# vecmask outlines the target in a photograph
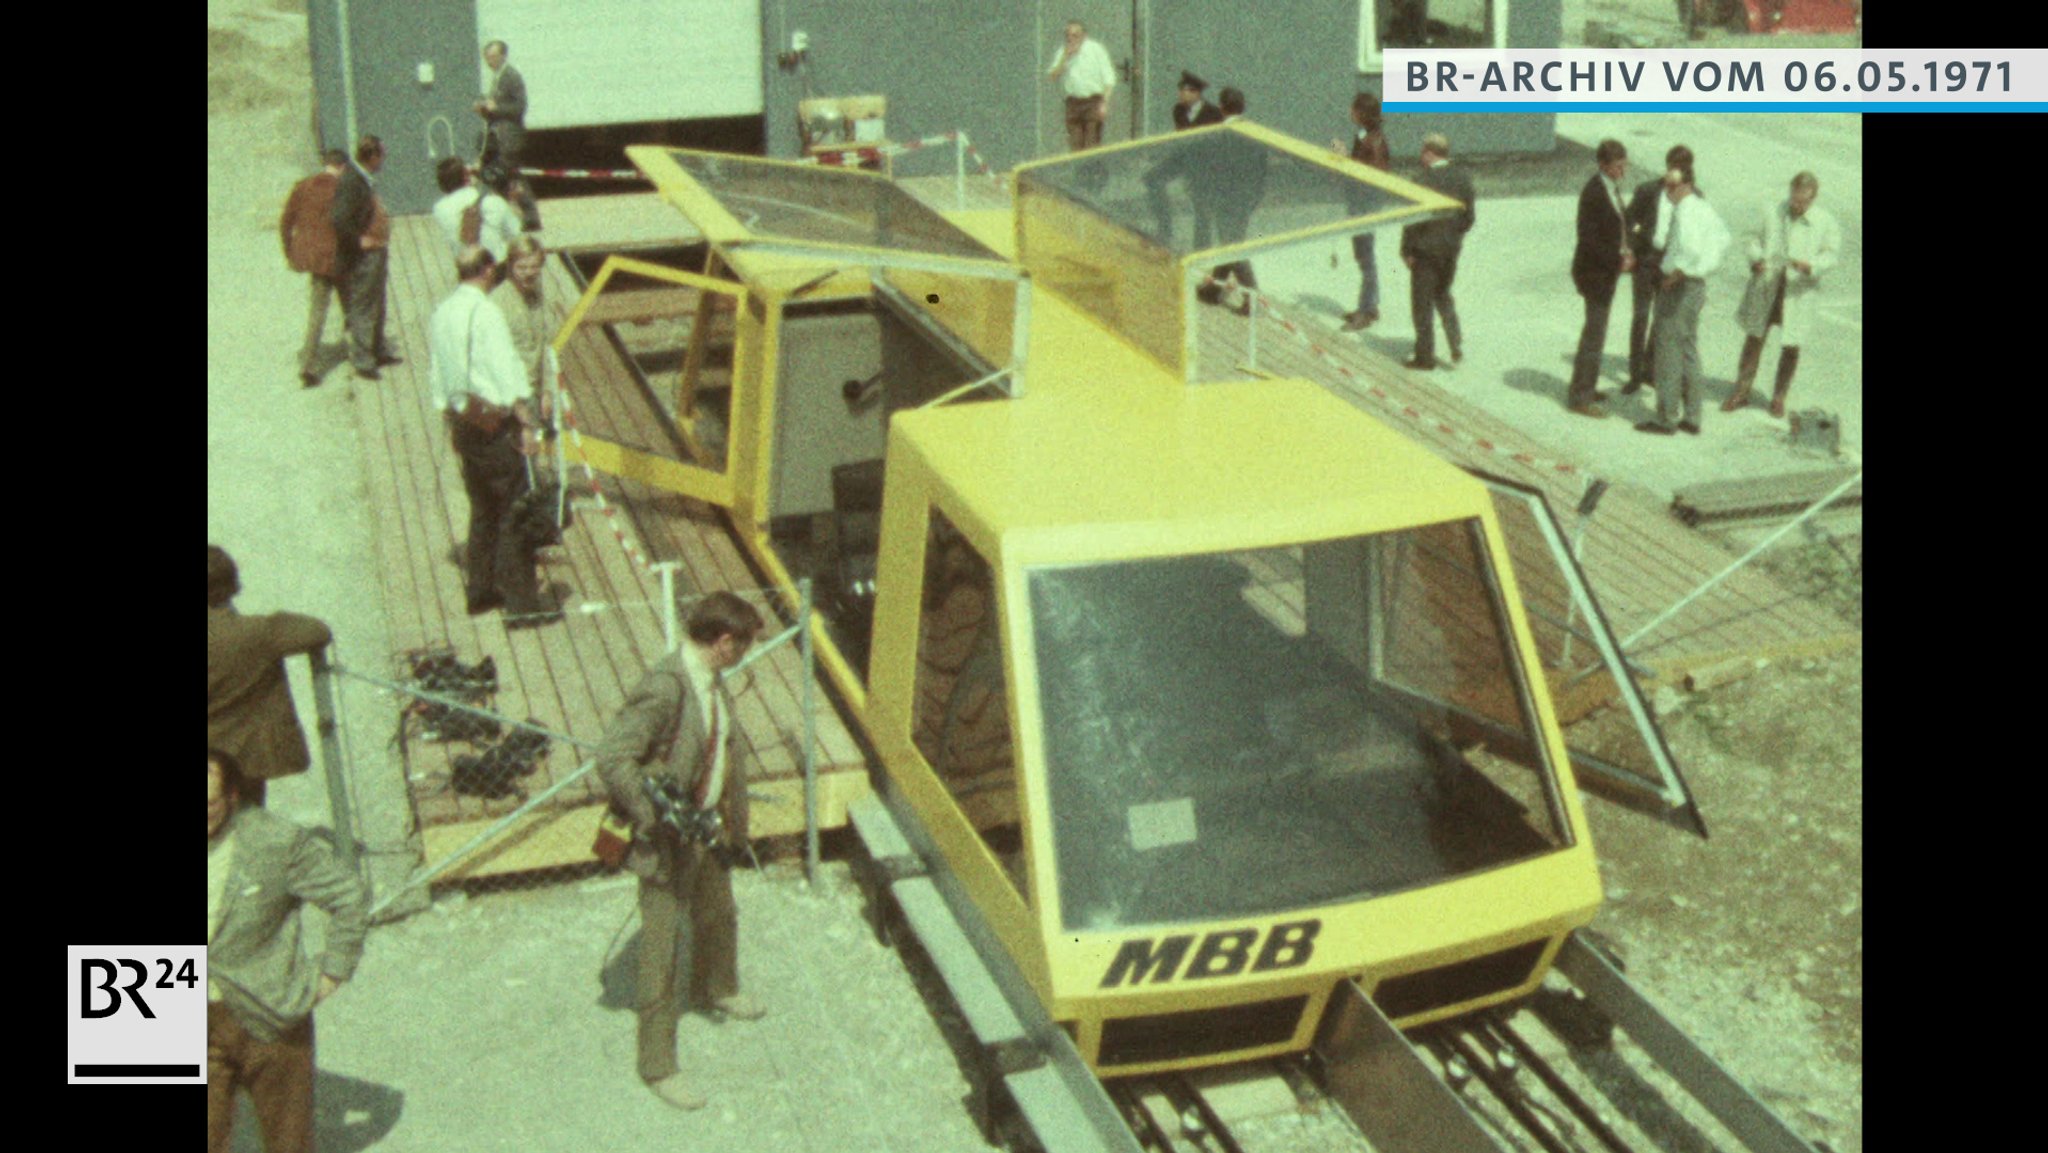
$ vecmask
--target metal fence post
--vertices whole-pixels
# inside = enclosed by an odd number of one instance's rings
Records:
[[[802,761],[806,844],[806,877],[809,884],[815,887],[820,866],[820,846],[817,809],[815,686],[816,676],[815,654],[813,636],[813,588],[811,579],[807,577],[798,581],[801,600],[798,635],[803,671],[802,693],[803,733]]]
[[[316,714],[322,760],[337,848],[344,866],[361,877],[358,838],[345,779],[346,766],[341,750],[337,699],[334,687],[335,671],[328,658],[325,646],[309,655],[312,668]]]

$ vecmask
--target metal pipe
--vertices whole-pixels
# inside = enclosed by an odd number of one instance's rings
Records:
[[[345,867],[361,876],[357,835],[345,780],[346,764],[341,752],[337,698],[333,683],[335,668],[328,659],[324,646],[308,655],[312,669],[316,714],[323,772],[330,803],[331,821],[334,827],[337,850]]]
[[[492,719],[510,727],[539,734],[575,747],[593,750],[599,748],[599,743],[582,739],[527,721],[515,720],[505,715],[481,708],[456,699],[428,692],[414,687],[365,674],[338,664],[333,667],[337,673],[388,691],[393,691],[466,713]]]
[[[801,604],[798,622],[798,634],[803,670],[802,692],[803,740],[802,758],[806,845],[806,882],[815,888],[820,868],[820,840],[817,807],[817,787],[815,693],[816,665],[812,629],[814,618],[812,579],[805,577],[798,582]]]
[[[392,893],[372,907],[369,916],[374,921],[379,913],[396,901],[398,897],[421,885],[425,884],[460,862],[477,848],[491,840],[524,816],[582,778],[596,767],[594,758],[585,762],[572,772],[472,838],[440,862],[417,873]]]
[[[1632,648],[1636,642],[1669,619],[1731,574],[1744,566],[1793,529],[1807,521],[1860,481],[1864,472],[1859,468],[1855,474],[1788,523],[1770,534],[1737,560],[1707,580],[1621,642],[1623,649]]]

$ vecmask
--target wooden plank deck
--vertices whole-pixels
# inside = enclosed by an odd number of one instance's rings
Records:
[[[1256,367],[1263,373],[1316,380],[1365,411],[1405,431],[1444,459],[1541,489],[1567,532],[1572,531],[1588,470],[1566,473],[1555,467],[1553,452],[1516,427],[1361,345],[1292,317],[1297,336],[1272,315],[1260,315]],[[1812,655],[1860,643],[1862,631],[1753,566],[1739,570],[1630,648],[1630,658],[1664,680],[1678,680],[1689,671],[1737,658]],[[1580,544],[1582,566],[1617,637],[1626,638],[1732,562],[1737,555],[1676,520],[1655,493],[1612,480]],[[1516,576],[1533,614],[1562,622],[1568,597],[1534,523],[1507,516],[1505,526]],[[1218,307],[1202,309],[1201,356],[1235,364],[1243,363],[1248,322]],[[1540,619],[1533,621],[1539,635],[1562,639],[1562,628]],[[1579,693],[1574,715],[1596,703]]]
[[[382,382],[352,382],[377,542],[377,570],[397,650],[451,647],[465,664],[494,657],[501,682],[491,709],[594,743],[643,670],[664,651],[657,575],[629,558],[613,534],[612,520],[598,513],[578,465],[569,465],[570,492],[578,513],[561,546],[542,553],[541,579],[565,595],[566,620],[540,629],[507,631],[499,614],[467,617],[458,549],[468,522],[457,460],[428,398],[427,318],[456,282],[446,243],[429,217],[411,217],[395,222],[387,324],[407,363],[385,369]],[[801,666],[793,645],[754,664],[753,689],[737,695],[741,749],[753,788],[773,799],[754,806],[755,833],[767,837],[801,830]],[[724,520],[702,505],[604,477],[600,487],[651,561],[681,560],[680,590],[727,588],[748,595],[763,583],[748,568]],[[657,451],[675,451],[613,347],[594,327],[570,347],[564,366],[582,427]],[[602,791],[587,775],[450,876],[473,876],[587,862]],[[479,751],[466,743],[430,744],[415,736],[407,742],[408,776],[430,863],[437,862],[523,802],[519,796],[486,800],[454,793],[447,784],[454,757]],[[817,698],[821,824],[843,824],[845,803],[865,790],[865,766],[857,745],[821,691]],[[558,743],[537,771],[519,783],[529,796],[576,771],[586,754]],[[564,317],[578,295],[565,270],[551,260],[545,292],[556,318]],[[402,680],[402,662],[396,653],[391,667],[369,671]]]

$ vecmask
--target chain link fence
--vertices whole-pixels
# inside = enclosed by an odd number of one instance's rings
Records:
[[[574,663],[526,661],[508,669],[494,654],[470,655],[449,644],[394,653],[387,668],[364,668],[315,657],[313,665],[323,764],[338,844],[373,883],[373,919],[383,920],[425,908],[431,888],[456,885],[472,894],[581,878],[603,871],[592,847],[609,801],[592,759],[603,733],[643,667],[588,676]],[[724,679],[741,727],[736,748],[758,811],[770,809],[769,827],[803,832],[810,875],[818,861],[816,799],[818,709],[827,706],[816,691],[808,581],[793,596],[774,588],[732,590],[762,609],[771,630]],[[666,652],[682,640],[678,620],[701,595],[675,595],[673,566],[655,566],[663,579],[663,599],[648,606],[661,614]],[[562,721],[519,714],[514,701],[564,703]],[[591,613],[572,614],[556,629],[589,628]],[[364,857],[382,857],[381,868],[368,868]],[[575,685],[535,683],[581,677]]]

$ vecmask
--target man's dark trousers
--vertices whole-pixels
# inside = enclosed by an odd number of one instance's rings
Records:
[[[519,422],[508,417],[493,434],[459,417],[450,420],[453,443],[461,462],[461,473],[470,508],[465,573],[466,593],[472,605],[501,597],[509,614],[543,612],[532,554],[511,521],[514,502],[530,488],[518,445]]]
[[[336,283],[342,297],[351,364],[359,371],[370,372],[379,369],[379,358],[393,354],[385,334],[388,248],[379,247],[358,252],[345,266],[337,269]]]
[[[1654,379],[1653,313],[1661,279],[1660,261],[1653,259],[1640,264],[1631,275],[1632,311],[1629,352],[1629,384],[1647,383]]]
[[[1411,312],[1416,335],[1414,357],[1425,362],[1435,361],[1435,314],[1441,312],[1446,336],[1454,358],[1462,351],[1461,329],[1451,291],[1457,267],[1458,253],[1440,254],[1421,252],[1415,254],[1411,271]]]
[[[1599,373],[1603,356],[1615,285],[1610,283],[1603,294],[1584,294],[1585,317],[1566,401],[1568,406],[1576,407],[1595,403]]]
[[[687,1007],[709,1008],[737,993],[737,917],[728,869],[712,850],[695,845],[679,848],[664,843],[665,868],[658,876],[641,878],[639,895],[642,931],[637,989],[639,1076],[650,1084],[679,1071],[675,1054],[680,1015]],[[683,971],[681,953],[688,953],[687,982],[679,989],[677,979]]]
[[[208,1004],[208,1153],[226,1153],[232,1136],[236,1090],[246,1088],[250,1093],[266,1153],[314,1153],[314,1027],[310,1016],[288,1027],[275,1041],[263,1042],[250,1035],[221,1001]]]

